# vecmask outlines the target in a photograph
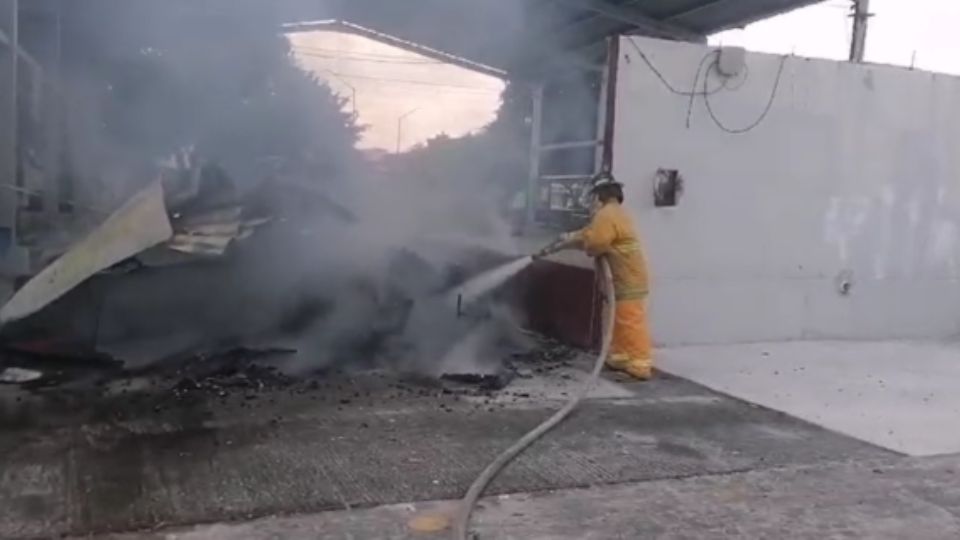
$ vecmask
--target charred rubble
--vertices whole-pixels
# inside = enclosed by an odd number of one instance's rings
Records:
[[[0,360],[0,383],[20,384],[32,389],[96,382],[143,372],[162,373],[165,379],[174,379],[173,392],[218,392],[248,384],[291,384],[297,376],[312,376],[330,369],[358,370],[380,368],[438,376],[461,367],[436,365],[436,361],[477,328],[496,328],[496,338],[486,350],[499,359],[517,350],[516,321],[503,315],[504,295],[473,306],[451,306],[444,294],[479,270],[503,262],[504,255],[473,248],[441,265],[413,247],[397,246],[385,250],[386,272],[316,276],[310,263],[323,261],[307,251],[313,246],[322,244],[329,229],[349,231],[356,219],[350,209],[315,191],[271,180],[243,196],[221,167],[207,163],[159,171],[171,231],[167,240],[99,270],[48,305],[38,305],[36,312],[2,327],[0,337],[6,351]],[[465,367],[485,374],[448,374],[448,379],[485,389],[500,389],[512,378],[497,359],[484,366]],[[291,272],[270,272],[268,281],[257,275],[268,265],[290,266]],[[279,347],[281,361],[264,367],[263,358],[276,359]],[[81,239],[76,245],[92,250]]]
[[[414,167],[397,167],[388,179],[375,178],[355,145],[362,127],[326,83],[297,66],[270,2],[215,2],[217,10],[190,2],[96,2],[64,3],[62,77],[62,155],[57,157],[70,200],[60,202],[93,223],[83,228],[52,227],[62,238],[36,249],[40,272],[25,276],[0,315],[0,382],[45,389],[92,384],[149,373],[184,395],[213,393],[249,380],[284,386],[332,370],[380,369],[425,375],[434,380],[445,374],[480,374],[465,386],[488,386],[510,354],[527,347],[506,292],[460,310],[445,300],[448,289],[509,257],[503,247],[431,238],[425,231],[450,233],[454,239],[486,240],[502,231],[487,176],[506,177],[466,163],[429,177]],[[472,161],[484,159],[495,150],[463,154]],[[24,139],[25,148],[43,142]]]

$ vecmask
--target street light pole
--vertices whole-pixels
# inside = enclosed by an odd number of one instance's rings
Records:
[[[405,119],[413,114],[419,110],[419,107],[412,109],[403,114],[398,118],[397,129],[396,154],[400,154],[402,139],[402,133],[403,123]]]

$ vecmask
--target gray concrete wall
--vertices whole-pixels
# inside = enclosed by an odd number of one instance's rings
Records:
[[[719,343],[816,338],[864,339],[949,337],[960,330],[960,78],[890,67],[788,58],[770,116],[754,130],[738,136],[724,132],[709,118],[702,95],[695,99],[689,129],[686,125],[689,97],[669,92],[626,41],[621,49],[614,172],[627,185],[629,202],[645,237],[654,278],[652,309],[655,335],[661,344]],[[716,115],[733,129],[748,125],[760,115],[769,99],[780,61],[778,56],[747,53],[748,77],[709,97]],[[676,89],[688,90],[708,47],[636,38],[636,42]],[[652,183],[658,167],[680,169],[687,189],[674,209],[654,207]],[[848,275],[853,285],[848,295],[839,294],[837,282]]]

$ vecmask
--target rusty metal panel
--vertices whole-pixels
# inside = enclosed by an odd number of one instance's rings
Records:
[[[599,332],[599,301],[595,292],[595,275],[592,269],[578,267],[546,261],[536,263],[520,276],[517,286],[522,307],[527,315],[528,327],[547,336],[571,345],[592,349],[597,343]]]

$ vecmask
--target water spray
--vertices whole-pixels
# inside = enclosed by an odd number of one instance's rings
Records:
[[[459,314],[463,305],[469,305],[505,283],[532,264],[533,256],[526,256],[507,263],[476,276],[463,284],[450,293],[448,299],[452,305],[456,305]]]

